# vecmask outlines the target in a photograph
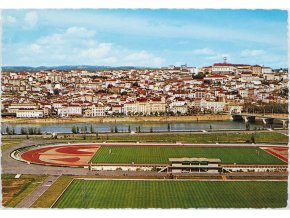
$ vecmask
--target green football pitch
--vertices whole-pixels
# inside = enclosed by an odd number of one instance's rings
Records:
[[[198,147],[164,146],[102,146],[95,154],[91,161],[94,163],[146,163],[154,163],[159,164],[164,163],[164,164],[168,163],[168,158],[189,157],[193,157],[200,158],[198,157],[211,158],[220,158],[223,164],[231,164],[235,163],[240,164],[285,164],[284,162],[270,154],[259,148],[249,147],[241,147],[237,148],[229,147]]]
[[[287,203],[287,182],[253,181],[244,181],[240,182],[234,181],[201,181],[164,181],[124,180],[113,180],[109,181],[95,180],[75,180],[53,206],[56,208],[277,208],[286,207]]]

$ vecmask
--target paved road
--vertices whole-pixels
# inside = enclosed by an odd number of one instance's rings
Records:
[[[17,208],[29,208],[44,192],[60,177],[58,176],[50,176],[40,185],[29,195],[20,202],[16,207]]]

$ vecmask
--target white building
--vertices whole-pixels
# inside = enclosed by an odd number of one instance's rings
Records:
[[[268,67],[262,67],[262,74],[271,74],[272,72],[272,68]]]
[[[188,107],[185,103],[184,105],[173,105],[171,109],[171,111],[175,114],[180,114],[178,113],[182,114],[186,114],[188,111]]]
[[[224,111],[225,103],[226,102],[220,101],[211,101],[201,100],[200,103],[200,107],[202,111],[206,109],[208,110],[212,110],[215,113]]]
[[[217,63],[212,66],[212,74],[222,74],[235,73],[236,71],[236,67],[234,65],[226,63]]]
[[[126,102],[124,105],[124,111],[125,115],[132,114],[136,112],[137,112],[137,104],[134,102]]]
[[[69,106],[65,106],[61,108],[58,109],[58,115],[61,117],[76,116],[81,116],[82,114],[82,110],[81,106],[75,106],[71,105]]]
[[[8,106],[7,111],[10,113],[15,113],[20,110],[37,110],[38,108],[38,106],[34,104],[26,103],[20,103],[18,104],[10,104],[12,105]]]
[[[19,118],[40,118],[44,116],[44,112],[41,110],[20,110],[16,111],[16,117]]]
[[[101,104],[93,104],[92,107],[92,117],[105,116],[105,107]]]

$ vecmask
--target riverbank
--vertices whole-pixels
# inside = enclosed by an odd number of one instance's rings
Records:
[[[153,116],[143,117],[139,116],[131,117],[90,117],[86,118],[82,117],[76,118],[43,118],[45,119],[39,118],[2,118],[2,123],[21,124],[26,124],[57,123],[119,123],[150,122],[181,122],[204,121],[222,121],[231,120],[231,115],[207,115],[185,116]]]

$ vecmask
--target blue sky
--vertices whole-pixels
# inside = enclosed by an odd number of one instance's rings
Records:
[[[4,66],[43,66],[74,65],[141,66],[159,67],[161,66],[186,64],[199,67],[222,61],[223,57],[227,56],[230,63],[239,63],[258,64],[276,68],[287,67],[288,52],[287,47],[287,11],[275,10],[168,10],[120,10],[113,9],[49,10],[3,10],[2,15],[3,30],[2,39],[2,48],[3,56],[2,61]]]

